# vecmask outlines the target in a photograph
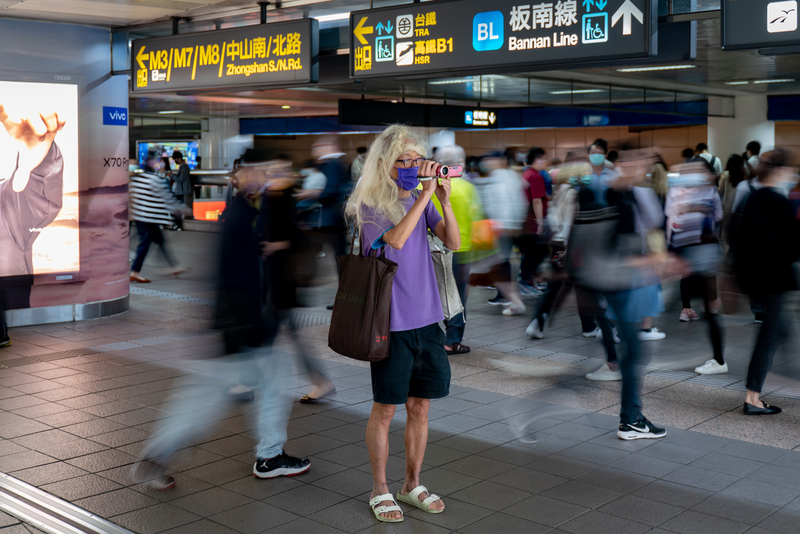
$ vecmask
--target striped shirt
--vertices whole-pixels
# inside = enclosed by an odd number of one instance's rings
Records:
[[[174,197],[167,187],[163,178],[151,173],[145,172],[132,175],[129,184],[130,218],[135,221],[167,225],[172,226],[170,212],[181,209],[183,205]]]

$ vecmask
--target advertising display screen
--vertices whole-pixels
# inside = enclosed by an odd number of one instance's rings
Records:
[[[213,88],[274,85],[317,82],[318,78],[318,22],[314,18],[258,25],[223,30],[132,41],[131,61],[133,70],[132,92],[154,92]]]
[[[735,50],[798,45],[800,41],[800,29],[798,25],[798,0],[723,0],[721,4],[722,16],[722,49],[727,50]]]
[[[647,57],[657,53],[657,0],[559,0],[523,5],[517,0],[453,0],[453,1],[407,4],[403,6],[356,12],[350,14],[350,74],[352,78],[411,75],[434,72],[489,72],[521,66],[557,66],[561,68],[593,61]]]
[[[158,154],[159,159],[165,157],[169,158],[171,171],[177,170],[177,167],[172,158],[173,151],[177,151],[181,152],[186,162],[193,171],[197,167],[198,143],[195,141],[137,141],[137,151],[138,165],[140,169],[144,170],[146,164],[148,153],[152,151]]]
[[[23,277],[35,275],[38,282],[74,281],[80,270],[78,143],[78,86],[70,84],[0,81],[0,209],[0,285],[8,277]]]

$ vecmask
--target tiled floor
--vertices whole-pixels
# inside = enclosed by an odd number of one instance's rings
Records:
[[[776,394],[766,399],[785,408],[783,415],[767,419],[747,418],[740,413],[743,392],[733,387],[743,376],[754,330],[745,317],[726,318],[727,347],[732,373],[710,382],[692,378],[691,368],[708,358],[709,347],[703,324],[660,321],[668,339],[647,344],[658,369],[645,377],[645,413],[655,422],[668,425],[669,436],[659,441],[623,442],[615,437],[620,384],[588,382],[582,377],[603,353],[598,342],[581,338],[574,311],[567,307],[543,341],[523,337],[528,318],[508,318],[484,304],[488,290],[472,291],[467,335],[474,350],[468,355],[451,358],[453,373],[451,396],[432,403],[429,443],[422,482],[445,499],[448,510],[439,516],[408,509],[403,524],[387,525],[374,521],[366,503],[372,481],[363,437],[372,399],[368,367],[333,354],[326,347],[325,305],[333,295],[330,275],[322,286],[306,291],[305,327],[303,348],[321,358],[339,392],[335,399],[316,406],[293,404],[286,451],[311,458],[311,472],[291,479],[259,480],[252,476],[254,433],[249,430],[253,404],[235,405],[226,418],[213,422],[214,434],[180,453],[175,465],[177,489],[159,493],[131,483],[128,473],[156,421],[167,415],[162,404],[177,379],[202,367],[202,356],[215,353],[215,335],[205,330],[215,292],[209,278],[215,262],[206,254],[215,236],[190,232],[170,235],[193,271],[180,279],[160,279],[143,288],[155,292],[132,295],[132,311],[117,317],[89,322],[14,329],[12,346],[0,354],[0,470],[139,533],[391,532],[530,533],[795,533],[800,531],[800,449],[800,400],[782,395],[798,389],[793,357],[781,356],[784,373],[769,378]],[[392,428],[388,472],[392,491],[399,489],[404,471],[403,436],[404,409],[400,408]],[[286,393],[294,399],[309,389],[306,378],[291,364],[283,370]],[[39,532],[0,514],[0,534]],[[296,348],[281,338],[280,353],[288,357]],[[144,274],[158,272],[148,264]]]

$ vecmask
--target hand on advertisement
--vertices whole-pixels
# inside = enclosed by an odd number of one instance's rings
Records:
[[[56,134],[65,126],[66,122],[60,120],[57,111],[29,113],[24,113],[18,116],[11,116],[5,106],[0,103],[0,121],[14,142],[18,145],[19,155],[18,170],[15,176],[13,187],[14,191],[20,192],[26,187],[30,173],[44,161],[54,141]]]
[[[435,193],[440,203],[443,208],[450,205],[451,181],[449,177],[447,178],[442,178],[438,180],[434,178],[433,182],[437,184],[435,191]]]

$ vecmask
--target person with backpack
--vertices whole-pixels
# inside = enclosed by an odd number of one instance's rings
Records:
[[[716,278],[721,258],[717,227],[723,216],[722,206],[716,187],[712,184],[713,176],[703,164],[690,162],[682,166],[680,176],[669,191],[665,208],[667,220],[667,241],[671,250],[683,258],[691,269],[691,273],[682,279],[680,285],[682,308],[680,321],[686,322],[699,320],[700,316],[691,308],[691,299],[699,295],[704,299],[705,315],[708,322],[714,357],[695,369],[697,374],[723,374],[729,371],[723,356],[722,332],[716,316],[722,302],[718,297]]]
[[[757,170],[760,159],[759,156],[761,149],[761,144],[757,141],[752,141],[747,144],[745,152],[743,156],[749,174],[749,178],[755,178],[757,175]]]
[[[793,263],[800,259],[800,227],[785,191],[797,182],[796,170],[790,168],[790,153],[777,147],[774,151],[765,153],[757,169],[759,188],[751,193],[746,202],[737,236],[738,244],[735,251],[734,267],[743,288],[763,305],[763,322],[756,341],[748,370],[746,383],[747,391],[743,411],[745,415],[771,415],[780,413],[782,409],[764,403],[759,397],[778,347],[787,337],[787,323],[784,308],[787,292],[798,289]]]
[[[592,172],[578,192],[578,208],[569,238],[566,263],[567,272],[576,284],[594,295],[596,300],[605,299],[617,318],[617,326],[625,353],[619,362],[619,371],[622,377],[620,420],[617,436],[622,440],[655,439],[666,436],[666,430],[653,424],[642,413],[641,385],[643,381],[639,370],[644,364],[640,348],[638,318],[629,310],[630,290],[640,281],[643,245],[641,236],[636,231],[636,199],[632,187],[636,176],[644,176],[648,170],[638,167],[631,169],[626,179],[605,168],[608,145],[603,139],[597,139],[588,150]],[[610,338],[610,332],[604,332],[604,339]],[[635,165],[622,162],[627,167]]]
[[[708,145],[702,142],[697,145],[695,153],[695,161],[705,161],[708,165],[711,172],[716,176],[721,175],[723,171],[721,162],[719,158],[711,154],[708,150]]]

